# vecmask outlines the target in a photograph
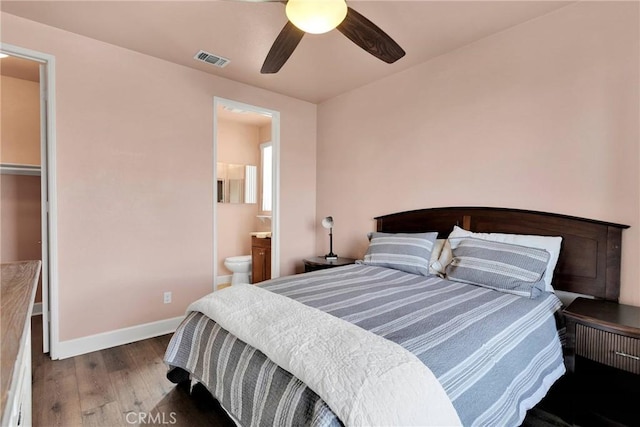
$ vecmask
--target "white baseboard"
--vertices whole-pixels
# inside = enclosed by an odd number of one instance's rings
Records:
[[[32,312],[32,316],[42,315],[42,304],[43,303],[39,302],[34,304]]]
[[[230,284],[232,280],[232,275],[226,275],[222,276],[217,276],[215,282],[216,290],[218,286],[218,285],[225,284]],[[251,278],[252,274],[250,272],[249,274],[249,278],[250,278],[249,282],[251,283]]]
[[[220,284],[229,283],[231,283],[232,275],[226,275],[222,276],[217,276],[215,282],[216,286]]]
[[[63,359],[134,342],[174,332],[184,318],[184,316],[177,317],[111,331],[71,340],[58,342],[58,348],[57,355],[59,359]]]

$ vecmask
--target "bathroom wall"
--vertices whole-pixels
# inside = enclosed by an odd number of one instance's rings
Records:
[[[232,274],[224,265],[224,259],[231,256],[246,255],[251,254],[251,241],[250,232],[263,230],[256,230],[259,221],[257,215],[261,212],[259,203],[252,204],[238,203],[218,203],[218,234],[217,238],[218,256],[218,276],[224,276]],[[260,161],[260,130],[258,126],[218,119],[218,162],[260,166]]]
[[[272,129],[271,124],[266,124],[268,125],[261,126],[259,129],[259,139],[260,143],[269,142],[271,139],[271,133]]]
[[[270,123],[266,125],[260,126],[258,130],[259,134],[258,138],[260,144],[272,141],[271,138],[272,127]],[[271,221],[267,219],[263,219],[255,218],[254,231],[271,231]],[[258,167],[258,190],[262,189],[262,169],[261,160],[259,156]],[[262,196],[260,192],[258,199],[258,207],[260,215],[271,215],[270,211],[261,211],[262,203]]]

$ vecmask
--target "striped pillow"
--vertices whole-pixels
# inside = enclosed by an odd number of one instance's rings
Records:
[[[446,279],[478,285],[502,292],[533,298],[538,297],[545,288],[544,275],[550,255],[546,250],[504,243],[472,238],[454,238],[450,240],[453,255],[453,259],[446,269]]]
[[[387,233],[375,232],[369,234],[370,242],[368,250],[364,257],[364,264],[390,268],[414,274],[427,276],[429,273],[429,260],[438,232],[422,233]]]

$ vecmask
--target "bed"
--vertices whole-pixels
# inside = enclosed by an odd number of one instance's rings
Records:
[[[497,208],[433,208],[376,217],[378,234],[374,234],[364,263],[269,280],[258,286],[234,286],[195,302],[170,342],[164,361],[171,367],[168,376],[174,382],[189,380],[202,382],[239,425],[312,425],[316,426],[389,424],[476,425],[520,425],[528,409],[536,405],[565,371],[557,318],[562,303],[543,281],[550,251],[502,242],[487,243],[480,234],[453,237],[455,227],[476,233],[547,236],[562,238],[553,273],[552,289],[617,301],[619,293],[621,238],[623,225],[547,213]],[[401,245],[423,234],[433,240],[450,238],[452,260],[441,272],[444,278],[402,263],[376,256],[373,242]],[[465,269],[464,259],[477,259],[478,253],[503,254],[506,250],[534,259],[521,274],[532,274],[537,284],[523,289],[495,284],[484,270]],[[441,266],[429,259],[426,267]],[[464,257],[467,250],[475,251],[473,257]]]

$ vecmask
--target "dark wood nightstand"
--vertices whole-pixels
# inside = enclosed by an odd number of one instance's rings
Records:
[[[569,370],[575,372],[575,356],[580,356],[605,365],[640,375],[640,307],[619,304],[608,301],[578,298],[564,310],[567,321],[567,348],[570,352]]]
[[[640,425],[640,408],[638,404],[640,400],[640,307],[630,306],[608,301],[578,298],[564,310],[567,329],[567,368],[572,375],[574,411],[578,425],[607,425],[619,423],[626,425]]]
[[[332,260],[328,260],[323,257],[314,257],[312,258],[304,259],[305,272],[309,272],[324,269],[336,267],[353,264],[355,263],[356,259],[342,257]]]

